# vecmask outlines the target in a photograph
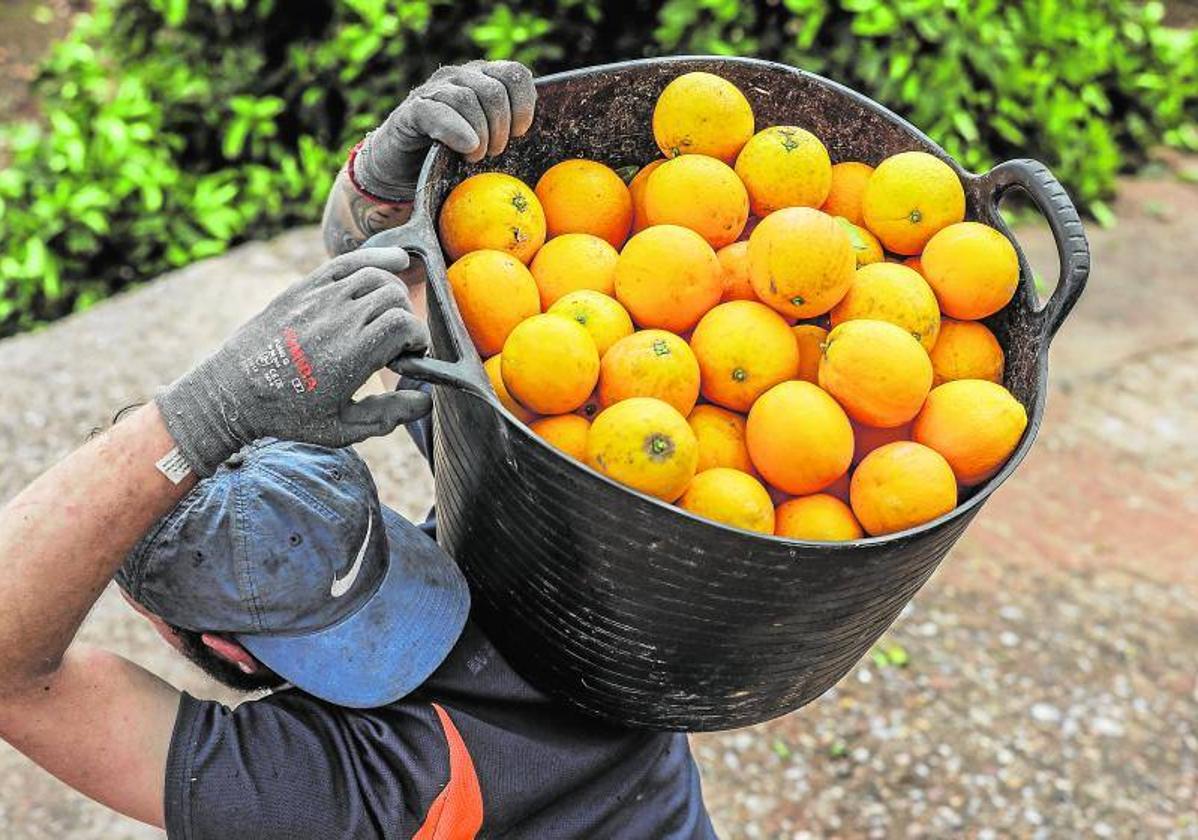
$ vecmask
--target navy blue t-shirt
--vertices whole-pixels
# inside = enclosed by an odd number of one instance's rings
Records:
[[[468,837],[607,840],[712,840],[715,836],[702,800],[699,777],[685,735],[641,732],[608,725],[557,703],[521,679],[475,625],[470,622],[444,663],[416,692],[388,706],[365,710],[336,707],[291,689],[233,708],[183,695],[168,758],[165,807],[168,837],[194,839],[398,838],[464,840]],[[409,430],[426,456],[431,452],[429,422]]]

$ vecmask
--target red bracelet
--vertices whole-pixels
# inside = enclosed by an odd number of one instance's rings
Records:
[[[374,203],[392,206],[399,206],[411,204],[411,201],[398,201],[385,198],[372,193],[359,183],[356,176],[354,167],[357,154],[368,138],[363,138],[349,152],[347,163],[347,170],[349,181],[357,193]]]

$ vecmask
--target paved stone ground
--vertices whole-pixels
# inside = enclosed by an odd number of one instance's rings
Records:
[[[76,11],[83,7],[85,0],[5,0],[0,6],[0,120],[36,118],[37,114],[30,83],[36,76],[37,64],[52,42],[62,37],[69,31]]]
[[[1194,804],[1198,799],[1198,564],[1198,299],[1191,279],[1198,252],[1198,189],[1165,177],[1124,183],[1115,230],[1091,230],[1095,268],[1089,291],[1053,348],[1051,404],[1037,448],[1020,471],[994,498],[886,639],[910,658],[904,668],[867,658],[831,693],[791,716],[754,728],[693,738],[710,805],[722,835],[729,838],[1089,836],[1198,838]],[[314,233],[305,229],[189,268],[42,331],[0,343],[4,406],[0,422],[0,502],[107,421],[115,408],[147,398],[319,257]],[[159,836],[73,794],[6,748],[0,746],[0,838],[138,838]],[[213,693],[210,684],[167,651],[109,592],[85,624],[85,638],[103,641],[194,692]],[[405,439],[397,437],[363,446],[387,501],[409,515],[421,514],[429,498],[429,475]],[[1043,231],[1026,229],[1019,234],[1036,265],[1052,265],[1052,249]]]

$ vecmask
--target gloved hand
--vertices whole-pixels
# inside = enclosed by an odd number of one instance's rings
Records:
[[[503,152],[510,136],[521,137],[531,125],[536,98],[531,71],[519,63],[508,61],[474,61],[461,66],[445,66],[436,71],[427,82],[412,91],[404,102],[365,140],[354,159],[354,180],[372,195],[395,202],[412,201],[420,168],[432,140],[440,141],[472,162]]]
[[[423,355],[430,343],[426,325],[411,312],[406,288],[394,275],[408,267],[409,258],[402,249],[370,248],[339,256],[280,294],[260,313],[240,328],[221,348],[161,393],[156,401],[168,429],[182,455],[200,476],[210,476],[227,457],[252,440],[268,436],[337,448],[392,431],[397,426],[426,415],[432,406],[429,394],[403,390],[352,401],[352,395],[375,372],[405,354]]]

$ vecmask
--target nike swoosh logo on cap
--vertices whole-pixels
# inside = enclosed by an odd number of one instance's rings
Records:
[[[370,514],[366,534],[352,566],[343,578],[334,577],[331,588],[331,595],[337,599],[347,593],[352,586],[360,572],[371,537],[373,522],[373,513]]]

